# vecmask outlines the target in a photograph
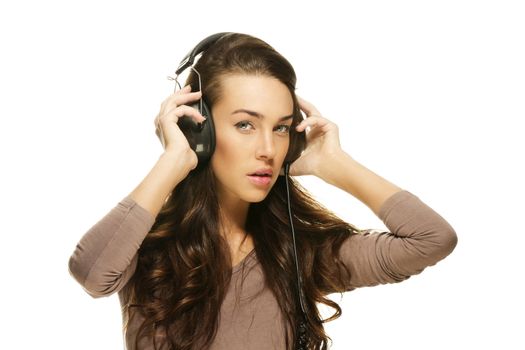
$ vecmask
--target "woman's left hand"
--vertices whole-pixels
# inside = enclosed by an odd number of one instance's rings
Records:
[[[306,132],[306,137],[307,145],[301,156],[294,162],[290,165],[290,175],[294,176],[307,175],[316,175],[323,164],[323,160],[325,161],[330,157],[337,154],[342,151],[340,144],[337,125],[329,120],[321,116],[321,114],[313,104],[297,96],[300,109],[305,112],[307,118],[300,123],[295,129],[299,132]],[[308,125],[310,128],[308,132],[305,130]]]

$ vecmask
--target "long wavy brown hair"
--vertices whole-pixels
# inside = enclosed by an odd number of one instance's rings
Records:
[[[129,282],[129,303],[124,306],[125,320],[129,320],[129,312],[139,310],[145,318],[134,341],[137,348],[140,337],[152,337],[156,348],[154,333],[162,331],[170,349],[203,349],[208,348],[217,332],[220,308],[230,282],[232,271],[230,251],[226,241],[219,232],[219,203],[216,194],[216,180],[209,163],[195,168],[172,191],[155,220],[153,226],[138,250],[138,262],[136,271]],[[323,323],[337,319],[343,313],[338,304],[327,298],[327,294],[346,291],[350,272],[337,257],[343,240],[362,231],[342,220],[318,202],[294,178],[289,178],[290,200],[306,305],[309,311],[307,317],[308,349],[327,349],[329,338],[323,329]],[[286,329],[286,349],[292,350],[297,339],[297,325],[302,315],[298,297],[292,238],[289,224],[285,177],[280,175],[266,198],[260,202],[250,204],[245,230],[252,235],[255,253],[264,273],[266,286],[273,292],[290,330]],[[221,78],[228,74],[243,74],[262,75],[276,78],[288,87],[293,99],[294,113],[287,159],[293,159],[304,146],[304,133],[297,133],[294,128],[302,119],[295,92],[296,76],[291,64],[266,42],[246,34],[234,33],[222,38],[202,54],[194,68],[201,74],[203,96],[210,109],[221,96]],[[315,303],[322,303],[334,309],[334,314],[327,319],[322,320]],[[198,90],[198,80],[192,70],[186,82],[192,84],[192,91]]]

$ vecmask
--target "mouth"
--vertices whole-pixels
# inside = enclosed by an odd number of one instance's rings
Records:
[[[265,186],[269,185],[272,179],[272,176],[268,174],[260,174],[262,175],[254,174],[250,174],[246,176],[248,177],[248,179],[254,184],[258,186]]]

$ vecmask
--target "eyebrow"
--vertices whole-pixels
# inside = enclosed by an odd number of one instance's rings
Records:
[[[266,117],[260,113],[253,111],[245,109],[238,109],[233,112],[232,111],[232,115],[238,113],[246,113],[257,118],[262,119]],[[292,113],[291,115],[285,116],[280,118],[279,121],[284,121],[293,118],[294,115]]]

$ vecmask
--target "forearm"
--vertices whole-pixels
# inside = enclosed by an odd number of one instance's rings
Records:
[[[388,181],[370,170],[352,158],[346,152],[342,151],[340,153],[332,155],[324,162],[317,175],[326,182],[339,188],[347,192],[358,199],[366,205],[377,215],[383,203],[393,194],[403,189]]]
[[[154,216],[155,218],[164,204],[166,199],[173,189],[186,177],[190,170],[187,167],[183,157],[168,153],[163,153],[159,158],[155,165],[139,185],[131,192],[129,196]]]

